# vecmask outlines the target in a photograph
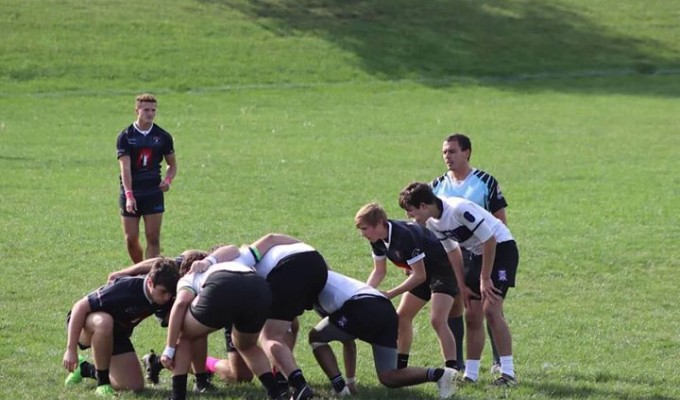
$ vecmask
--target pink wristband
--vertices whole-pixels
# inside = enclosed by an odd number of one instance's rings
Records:
[[[131,190],[125,190],[125,195],[126,199],[129,199],[134,197],[133,195],[133,191]]]
[[[168,176],[166,176],[164,180],[165,183],[169,185],[172,183],[172,178]]]

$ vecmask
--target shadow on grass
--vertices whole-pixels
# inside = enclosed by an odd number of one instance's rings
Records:
[[[197,0],[201,2],[217,4],[238,10],[277,35],[290,36],[311,34],[323,38],[356,55],[361,68],[371,75],[388,80],[413,80],[432,87],[448,86],[467,81],[495,86],[526,80],[535,80],[540,88],[551,88],[552,81],[566,77],[621,76],[662,72],[677,74],[680,70],[680,57],[668,58],[657,54],[673,54],[672,50],[660,42],[612,32],[590,20],[576,9],[539,0],[516,1],[496,0],[435,0],[425,1],[401,0]],[[667,87],[608,87],[601,90],[636,94],[669,95]],[[559,90],[579,90],[578,88],[558,87]]]

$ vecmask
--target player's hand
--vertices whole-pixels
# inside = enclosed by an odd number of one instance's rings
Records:
[[[461,296],[464,302],[464,304],[465,308],[469,308],[472,306],[471,301],[474,300],[480,300],[480,296],[479,296],[470,289],[467,285],[458,283],[458,285]]]
[[[64,368],[68,370],[69,372],[73,372],[78,365],[78,359],[77,352],[78,351],[74,350],[67,349],[63,357],[63,364]]]
[[[201,273],[208,269],[211,265],[209,261],[205,260],[200,260],[198,261],[194,261],[191,266],[188,273]]]
[[[137,209],[136,199],[132,196],[127,198],[126,199],[126,204],[125,208],[128,213],[136,213]]]
[[[501,291],[495,287],[490,277],[485,279],[481,279],[480,286],[480,290],[482,297],[484,301],[488,301],[492,304],[501,299],[500,295]]]
[[[161,191],[165,192],[169,191],[170,187],[170,183],[165,180],[164,180],[159,184],[159,189],[160,187]]]
[[[166,355],[162,355],[161,358],[161,364],[166,368],[169,370],[173,370],[174,366],[174,360]]]
[[[121,271],[115,271],[117,272],[113,272],[108,275],[108,279],[107,279],[109,283],[114,281],[118,278],[123,277],[121,276],[126,276],[126,274],[119,272]]]

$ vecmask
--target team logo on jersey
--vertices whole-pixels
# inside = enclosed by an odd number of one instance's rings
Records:
[[[463,215],[464,218],[471,223],[474,223],[475,221],[475,217],[470,213],[466,211]]]
[[[146,168],[148,167],[151,160],[152,154],[152,150],[149,148],[142,148],[139,152],[137,159],[137,167],[140,168]]]
[[[160,137],[158,136],[154,136],[152,139],[153,143],[156,144],[160,143]]]
[[[412,252],[412,253],[411,257],[413,258],[421,254],[422,252],[419,248],[415,248]]]
[[[346,327],[348,323],[348,319],[344,316],[342,316],[336,321],[338,326],[342,328]]]
[[[497,199],[499,199],[503,198],[503,196],[499,185],[497,192]]]
[[[508,281],[507,275],[507,271],[505,270],[499,270],[498,273],[498,280],[504,282]]]

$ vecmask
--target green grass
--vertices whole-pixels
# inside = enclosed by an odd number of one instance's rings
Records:
[[[393,217],[403,217],[396,200],[398,191],[412,180],[430,180],[444,170],[439,154],[441,140],[452,131],[467,132],[474,142],[473,164],[496,175],[509,202],[508,222],[520,245],[521,261],[517,290],[512,290],[505,308],[515,340],[515,359],[521,385],[506,394],[482,386],[461,388],[460,399],[522,398],[680,399],[677,365],[680,327],[676,283],[680,277],[677,239],[680,235],[678,98],[678,7],[671,2],[483,1],[430,2],[416,6],[416,2],[242,1],[187,2],[67,1],[2,2],[0,10],[0,112],[0,251],[4,276],[0,284],[0,376],[3,398],[52,399],[90,398],[92,385],[70,390],[63,389],[64,316],[73,302],[103,282],[109,271],[128,265],[117,210],[117,164],[114,151],[116,133],[132,121],[133,95],[148,89],[160,95],[158,123],[175,136],[180,173],[167,198],[162,243],[165,255],[220,242],[242,243],[272,230],[297,235],[319,248],[334,268],[363,280],[371,270],[368,244],[353,229],[353,213],[367,201],[381,200]],[[393,391],[378,386],[368,347],[360,346],[359,377],[364,398],[433,398],[433,385]],[[426,315],[418,318],[412,365],[438,365],[442,361]],[[329,388],[303,339],[317,317],[305,315],[296,355],[315,388]],[[165,331],[146,321],[133,336],[139,353],[163,347]],[[232,398],[261,396],[257,384],[223,389]],[[164,398],[170,385],[164,373],[161,387],[123,398]],[[214,338],[211,352],[222,354],[222,339]],[[392,268],[387,284],[397,283],[401,276]]]

